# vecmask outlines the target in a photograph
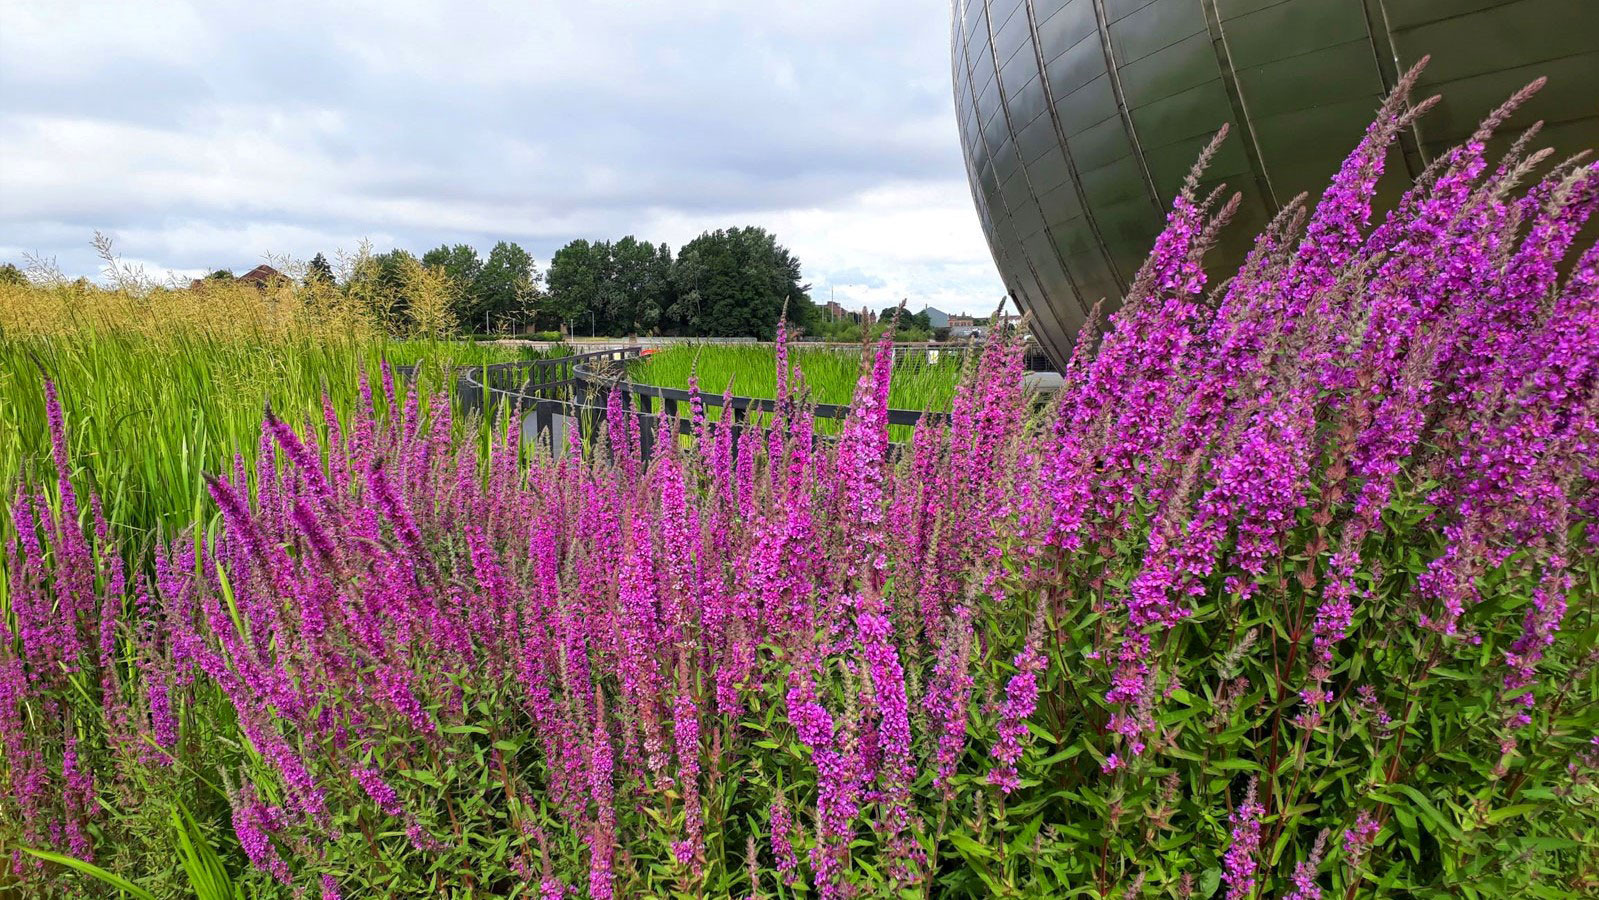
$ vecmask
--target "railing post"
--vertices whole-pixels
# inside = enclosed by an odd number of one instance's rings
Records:
[[[636,395],[638,401],[632,413],[636,418],[639,428],[641,457],[647,461],[653,457],[655,436],[650,414],[651,406],[648,396],[643,394]]]
[[[548,440],[552,457],[556,454],[557,450],[553,428],[552,401],[537,398],[534,402],[534,410],[535,440]]]

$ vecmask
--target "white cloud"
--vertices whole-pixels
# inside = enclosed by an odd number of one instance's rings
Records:
[[[679,245],[703,229],[756,223],[770,229],[797,254],[820,297],[881,307],[904,297],[952,310],[987,310],[1001,291],[966,185],[949,97],[946,11],[918,0],[752,4],[730,0],[508,4],[424,2],[258,4],[153,2],[23,4],[0,0],[0,252],[55,256],[72,275],[98,271],[87,240],[96,228],[112,233],[124,253],[179,272],[252,265],[265,253],[313,254],[351,246],[360,238],[420,250],[442,242],[518,240],[543,259],[570,238],[637,236]]]

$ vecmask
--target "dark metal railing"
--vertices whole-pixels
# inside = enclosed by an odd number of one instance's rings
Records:
[[[559,453],[562,442],[556,440],[556,426],[577,427],[584,442],[591,440],[606,417],[611,393],[617,392],[623,414],[638,419],[641,448],[646,457],[653,455],[657,417],[664,415],[678,434],[693,434],[693,422],[684,413],[693,396],[688,390],[632,382],[627,376],[626,364],[642,357],[642,348],[628,347],[542,359],[457,368],[456,401],[463,406],[490,414],[504,403],[511,403],[511,414],[522,419],[524,436],[547,442]],[[722,413],[723,421],[730,421],[735,454],[744,429],[754,427],[764,431],[770,424],[759,421],[762,414],[776,413],[776,399],[739,396],[730,396]],[[898,409],[887,410],[888,425],[915,426],[926,415],[942,418],[947,414]],[[812,404],[816,419],[843,421],[851,412],[850,405]],[[702,393],[699,400],[707,409],[723,409],[725,400],[721,394]],[[414,366],[397,369],[402,376],[412,377]]]
[[[576,395],[571,405],[582,415],[602,418],[606,413],[611,392],[618,391],[624,414],[636,416],[641,419],[639,431],[642,449],[646,458],[652,454],[655,430],[642,421],[663,415],[674,424],[678,434],[693,434],[693,422],[681,413],[682,405],[689,405],[694,395],[687,390],[633,382],[622,375],[608,375],[589,366],[579,365],[574,368]],[[731,396],[702,392],[698,397],[705,408],[721,409],[723,421],[730,421],[735,453],[744,429],[752,427],[767,429],[758,419],[762,413],[771,414],[777,411],[776,399],[741,396]],[[946,414],[900,409],[888,409],[888,425],[914,426],[926,416],[941,418]],[[810,408],[817,420],[843,421],[851,412],[852,406],[836,404],[812,404]]]

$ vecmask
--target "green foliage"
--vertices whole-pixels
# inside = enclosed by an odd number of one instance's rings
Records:
[[[878,320],[880,325],[894,321],[898,312],[899,332],[929,333],[933,330],[929,317],[926,312],[912,312],[907,309],[902,311],[897,307],[886,307],[879,313]]]
[[[666,244],[653,245],[639,241],[630,235],[609,246],[611,292],[605,308],[611,327],[610,333],[625,334],[649,333],[656,328],[671,300],[672,253]]]
[[[174,836],[178,845],[179,858],[196,900],[243,900],[246,896],[243,885],[235,882],[229,873],[221,856],[212,846],[209,837],[179,799],[171,811],[170,819]]]
[[[382,327],[392,334],[403,334],[407,332],[412,299],[408,284],[407,271],[419,261],[407,251],[397,249],[381,254],[369,255],[363,247],[346,279],[345,290],[365,309],[370,310]]]
[[[524,248],[512,242],[500,241],[491,250],[480,271],[474,279],[470,291],[472,305],[462,320],[477,323],[486,315],[492,327],[495,323],[515,324],[529,320],[540,298],[539,273],[532,257]]]
[[[60,865],[133,897],[137,900],[157,900],[156,895],[123,877],[91,863],[61,853],[24,847],[22,851],[39,859]]]
[[[463,287],[470,297],[470,289],[482,272],[484,266],[476,250],[468,244],[457,244],[452,246],[442,245],[424,254],[420,259],[424,266],[440,266],[454,283]],[[474,309],[464,305],[460,311],[464,318],[471,320]]]
[[[604,306],[609,263],[608,244],[576,239],[556,251],[551,260],[546,283],[549,298],[544,311],[563,324],[571,325],[575,320],[583,319],[590,333],[598,332],[597,313]]]
[[[343,292],[359,308],[370,310],[392,335],[434,334],[459,327],[468,331],[506,329],[531,321],[540,301],[539,272],[531,255],[516,243],[503,241],[496,244],[485,261],[469,244],[441,245],[418,258],[407,251],[398,249],[374,255],[364,246],[347,261]],[[321,280],[315,258],[307,273],[306,284],[331,284],[331,279]]]
[[[808,295],[808,286],[800,283],[800,264],[771,234],[756,226],[706,232],[680,249],[671,274],[676,298],[666,317],[671,326],[686,334],[711,337],[753,336],[765,341],[773,339],[778,321],[786,305],[788,320],[803,328],[811,324],[815,309]]]
[[[661,349],[643,358],[629,373],[636,382],[686,389],[690,375],[696,374],[702,394],[719,396],[730,386],[737,395],[766,398],[776,397],[775,355],[771,346],[727,344],[684,344]],[[945,351],[932,354],[913,351],[902,354],[896,362],[889,398],[891,408],[923,411],[948,412],[961,372],[961,355]],[[790,348],[790,358],[804,373],[813,402],[848,405],[860,372],[862,354],[847,350]],[[889,430],[894,440],[908,440],[910,428],[896,425]],[[820,430],[828,434],[837,429],[831,422],[818,422]],[[706,412],[712,420],[719,418],[718,410],[710,409]]]
[[[864,339],[871,340],[879,337],[892,320],[893,308],[889,308],[885,316],[879,318],[875,324],[865,329],[852,318],[847,317],[834,320],[824,319],[819,313],[816,317],[816,323],[808,332],[824,341],[836,343],[859,343]],[[900,326],[895,332],[894,341],[902,343],[921,343],[934,340],[936,336],[933,330],[923,327],[918,323],[926,317],[908,317],[901,319]]]
[[[318,251],[307,264],[304,279],[304,283],[307,287],[320,286],[332,287],[335,281],[334,271],[331,265],[323,254]]]
[[[690,336],[756,336],[770,339],[786,301],[790,321],[802,329],[811,323],[814,308],[799,281],[799,263],[762,229],[746,228],[706,233],[681,249],[675,262],[667,245],[640,241],[630,235],[614,242],[574,240],[556,252],[550,264],[546,313],[570,327],[572,333],[616,336],[651,333],[659,329]]]
[[[361,340],[338,342],[315,337],[255,343],[209,339],[202,335],[176,335],[162,339],[100,332],[49,339],[0,338],[0,483],[13,484],[22,475],[49,466],[40,365],[58,383],[72,428],[73,456],[84,466],[83,477],[101,492],[111,522],[144,537],[185,527],[196,504],[204,495],[203,473],[228,470],[234,452],[253,458],[262,411],[268,402],[283,419],[297,423],[322,420],[322,393],[327,392],[336,411],[350,415],[358,400],[357,381],[363,369],[376,378],[383,359],[396,366],[427,362],[422,377],[425,390],[447,389],[442,368],[526,357],[530,352],[468,342]],[[0,534],[9,534],[9,517],[0,524]]]

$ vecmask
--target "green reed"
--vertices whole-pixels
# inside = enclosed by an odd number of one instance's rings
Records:
[[[364,370],[376,381],[383,360],[395,366],[418,365],[417,380],[426,393],[448,390],[453,380],[444,376],[446,368],[526,358],[534,351],[468,342],[400,341],[375,337],[277,336],[253,342],[189,332],[156,338],[129,332],[85,330],[49,336],[0,336],[0,484],[8,494],[19,478],[49,470],[49,445],[41,385],[45,372],[57,382],[71,438],[76,477],[100,491],[110,523],[146,538],[189,526],[204,503],[204,474],[229,470],[236,452],[253,461],[263,411],[269,403],[275,414],[297,425],[321,421],[324,391],[342,417],[352,414],[359,399],[359,375]]]

